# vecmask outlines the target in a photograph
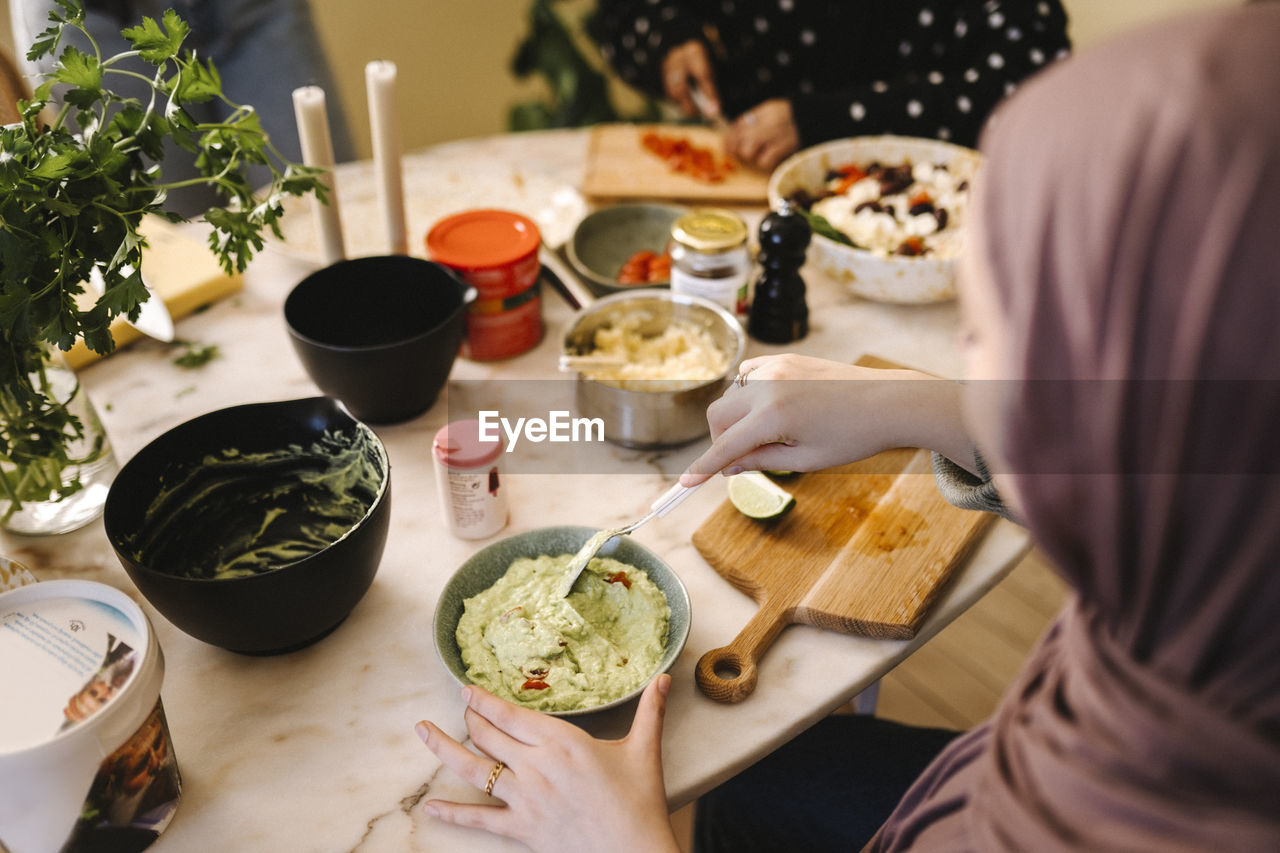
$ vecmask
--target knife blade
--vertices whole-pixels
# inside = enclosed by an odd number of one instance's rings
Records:
[[[175,337],[175,327],[171,316],[162,299],[143,275],[143,284],[150,296],[140,304],[137,320],[129,320],[127,316],[121,316],[125,321],[145,335],[164,342],[172,342]],[[95,267],[90,274],[89,283],[99,296],[105,291],[105,282],[99,269]],[[125,267],[125,275],[132,271]]]

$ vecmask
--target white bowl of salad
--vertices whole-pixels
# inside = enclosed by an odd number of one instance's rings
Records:
[[[871,300],[899,303],[930,303],[955,297],[955,263],[962,243],[969,187],[981,159],[977,151],[937,140],[894,136],[865,136],[832,141],[799,151],[778,166],[767,185],[770,203],[776,210],[785,200],[804,213],[815,231],[807,261],[857,295]]]

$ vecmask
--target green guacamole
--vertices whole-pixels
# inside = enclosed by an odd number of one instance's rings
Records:
[[[558,596],[572,554],[516,559],[503,577],[487,590],[467,600],[455,634],[470,680],[502,698],[542,711],[584,710],[618,699],[645,683],[654,673],[664,653],[670,613],[665,596],[643,570],[610,558],[593,558],[567,598]]]

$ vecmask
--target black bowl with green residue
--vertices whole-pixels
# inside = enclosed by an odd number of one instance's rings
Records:
[[[390,516],[390,464],[385,448],[375,433],[329,397],[233,406],[200,416],[171,429],[140,450],[116,475],[103,510],[105,531],[124,568],[143,595],[171,623],[199,640],[244,654],[279,654],[306,646],[326,636],[340,624],[370,588],[383,553]]]

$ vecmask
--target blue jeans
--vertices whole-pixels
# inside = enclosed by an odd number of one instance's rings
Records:
[[[959,732],[941,729],[911,727],[865,715],[838,715],[827,717],[790,742],[700,799],[695,813],[694,848],[699,853],[763,853],[767,851],[858,851],[873,836],[914,780]]]

